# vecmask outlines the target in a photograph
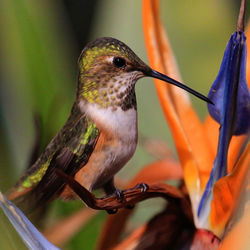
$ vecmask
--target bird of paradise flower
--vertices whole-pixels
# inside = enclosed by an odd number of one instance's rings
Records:
[[[250,97],[246,79],[246,59],[248,69],[247,73],[248,85],[250,81],[250,55],[247,59],[246,40],[244,32],[244,11],[245,1],[242,1],[237,30],[231,37],[227,46],[219,73],[209,92],[209,96],[215,105],[208,105],[209,113],[204,123],[199,120],[186,93],[172,86],[165,86],[155,79],[155,84],[161,105],[173,136],[182,168],[185,183],[191,203],[194,224],[197,229],[205,229],[213,233],[209,236],[205,234],[205,241],[206,247],[213,245],[217,249],[219,241],[214,241],[213,234],[224,240],[221,249],[236,243],[238,247],[246,245],[247,237],[239,243],[235,238],[235,231],[247,234],[237,226],[231,228],[231,224],[236,223],[235,218],[238,210],[244,211],[238,218],[238,225],[247,226],[243,219],[249,219],[250,214],[247,195],[249,188],[250,172],[249,168],[250,158],[249,134],[250,120]],[[152,67],[177,79],[181,80],[170,45],[159,16],[159,1],[149,0],[143,0],[143,17],[144,33],[149,60]],[[106,243],[105,238],[114,228],[123,228],[128,212],[117,216],[117,218],[109,218],[104,228],[100,243],[100,249],[115,245],[116,240]],[[140,243],[147,237],[142,237],[153,222],[139,228],[114,249],[144,248]],[[165,177],[162,165],[155,163],[148,170],[161,173],[159,180]],[[173,170],[169,169],[170,163],[165,165],[165,170],[169,175]],[[246,33],[250,35],[250,22]],[[177,167],[176,178],[180,174]],[[120,229],[115,236],[120,236]],[[242,197],[246,197],[244,203]],[[165,221],[162,216],[162,224]],[[166,238],[169,232],[165,232]],[[204,230],[200,230],[201,235]],[[115,224],[117,220],[119,225]]]
[[[246,44],[246,39],[243,26],[243,17],[245,1],[242,1],[242,7],[240,13],[237,31],[233,33],[226,48],[220,71],[208,95],[215,105],[208,105],[209,113],[204,123],[199,120],[186,93],[174,87],[161,84],[159,80],[155,80],[156,89],[167,121],[172,132],[180,161],[180,165],[173,161],[169,160],[154,163],[143,169],[129,185],[130,186],[141,181],[154,182],[169,179],[184,179],[187,191],[182,187],[181,191],[189,196],[191,203],[192,214],[188,211],[174,211],[179,216],[193,220],[192,237],[188,244],[195,245],[195,240],[200,242],[199,235],[204,233],[207,240],[210,247],[218,248],[219,239],[223,239],[220,249],[226,249],[236,243],[239,249],[239,241],[235,241],[235,237],[244,231],[248,224],[243,222],[250,219],[249,199],[246,195],[249,188],[250,173],[249,168],[250,148],[249,143],[250,97],[246,79],[250,82],[250,56],[247,57],[246,46],[250,47],[250,43]],[[149,0],[143,0],[143,20],[146,45],[151,66],[161,72],[180,80],[180,77],[171,48],[159,16],[159,1]],[[158,215],[152,221],[138,229],[121,243],[117,243],[131,210],[123,210],[119,213],[108,218],[100,238],[99,249],[104,249],[112,247],[116,249],[142,249],[145,234],[150,226],[155,225],[159,227],[159,223],[164,221],[165,216],[170,219],[169,214],[175,210],[189,208],[188,204],[181,202],[168,205],[166,211]],[[236,215],[239,208],[243,211],[235,220]],[[245,34],[250,35],[250,22]],[[155,240],[147,244],[156,244]],[[165,238],[169,232],[164,232]],[[241,201],[245,196],[245,202]],[[230,223],[235,224],[232,228]],[[184,240],[181,244],[188,242]]]

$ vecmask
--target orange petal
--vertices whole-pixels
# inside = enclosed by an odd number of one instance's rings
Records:
[[[45,237],[51,242],[56,245],[59,246],[59,245],[63,245],[68,242],[71,238],[93,218],[99,211],[93,210],[88,208],[84,208],[68,217],[61,220],[44,232]]]
[[[242,148],[245,144],[248,139],[248,135],[242,135],[240,136],[233,136],[230,143],[228,154],[228,173],[230,173],[235,165],[237,160],[238,160],[240,153],[243,151]]]
[[[207,139],[209,142],[210,148],[213,154],[212,159],[215,159],[217,148],[219,132],[219,124],[209,115],[208,114],[204,124],[204,127],[206,131]],[[238,159],[239,155],[242,150],[242,148],[246,142],[247,138],[247,135],[242,135],[240,136],[233,136],[230,143],[228,155],[228,172],[229,174],[232,170],[233,166],[235,166],[236,160]]]
[[[236,165],[233,169],[230,175],[224,177],[219,180],[215,184],[213,188],[213,199],[211,203],[210,222],[209,220],[211,230],[219,237],[224,230],[227,223],[234,213],[236,208],[239,207],[239,199],[241,195],[245,192],[244,188],[249,188],[250,174],[249,166],[250,162],[250,145],[249,143]]]
[[[212,152],[212,158],[215,159],[217,151],[218,140],[219,134],[219,129],[220,125],[208,114],[205,120],[204,124],[204,128],[206,132],[207,139],[209,143],[211,152]]]
[[[136,246],[138,241],[145,231],[147,227],[148,226],[144,225],[138,228],[134,231],[121,243],[112,249],[114,250],[118,250],[131,249],[135,249]]]
[[[184,178],[192,200],[192,204],[197,208],[200,195],[207,182],[213,161],[213,155],[209,148],[203,126],[198,118],[191,105],[187,94],[182,90],[178,89],[174,86],[168,86],[160,81],[159,80],[155,80],[156,89],[165,115],[173,135],[179,157],[184,170]],[[171,49],[159,18],[159,1],[143,0],[143,15],[144,33],[150,64],[155,69],[178,79],[179,75]]]
[[[134,179],[129,183],[129,187],[133,186],[141,182],[152,183],[161,181],[172,180],[181,180],[183,177],[183,172],[181,167],[179,163],[175,161],[171,160],[170,161],[166,159],[167,160],[158,161],[150,164],[144,167]]]
[[[226,236],[223,240],[219,249],[220,250],[226,250],[231,249],[244,250],[249,249],[250,243],[249,231],[250,213],[250,209],[249,207],[245,209],[245,210],[242,217],[239,220],[233,227],[231,231]]]

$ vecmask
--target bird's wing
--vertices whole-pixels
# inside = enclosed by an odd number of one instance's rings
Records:
[[[100,132],[95,123],[88,119],[84,114],[80,113],[77,107],[73,107],[71,115],[63,128],[57,135],[48,145],[44,152],[32,167],[29,168],[25,174],[18,182],[8,195],[10,199],[20,198],[21,203],[28,198],[29,202],[33,202],[32,206],[36,206],[42,203],[43,204],[52,199],[61,193],[65,185],[61,178],[56,174],[55,169],[58,168],[68,175],[73,176],[86,164],[97,142]]]

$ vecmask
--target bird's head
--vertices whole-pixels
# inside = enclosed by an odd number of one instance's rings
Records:
[[[147,76],[157,78],[178,86],[194,94],[204,100],[208,101],[208,99],[197,92],[178,82],[158,72],[153,70],[147,65],[124,43],[114,38],[105,37],[94,40],[87,45],[82,52],[79,58],[79,76],[78,95],[85,99],[87,102],[96,104],[101,108],[106,108],[110,106],[116,109],[119,105],[122,109],[127,109],[132,107],[136,107],[136,103],[134,91],[135,84],[138,79]]]

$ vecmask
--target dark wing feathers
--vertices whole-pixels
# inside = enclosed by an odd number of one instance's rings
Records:
[[[65,185],[64,181],[56,174],[55,169],[58,168],[65,173],[70,176],[74,176],[80,169],[82,167],[87,163],[90,156],[94,148],[98,137],[91,140],[82,148],[83,152],[81,155],[72,152],[72,150],[66,147],[62,148],[58,153],[54,155],[49,166],[47,171],[42,179],[38,184],[31,192],[32,198],[35,202],[35,206],[37,205],[46,203],[51,200],[62,192]]]
[[[58,168],[68,175],[73,176],[86,164],[95,146],[99,136],[99,131],[95,124],[91,121],[74,106],[70,116],[62,129],[46,148],[44,152],[36,162],[19,181],[15,188],[17,190],[31,174],[37,173],[47,163],[48,167],[41,179],[26,195],[18,199],[18,203],[21,202],[24,207],[27,207],[26,202],[28,202],[29,209],[31,208],[37,207],[41,204],[43,205],[60,194],[65,186],[65,184],[60,177],[56,174],[55,169]]]

